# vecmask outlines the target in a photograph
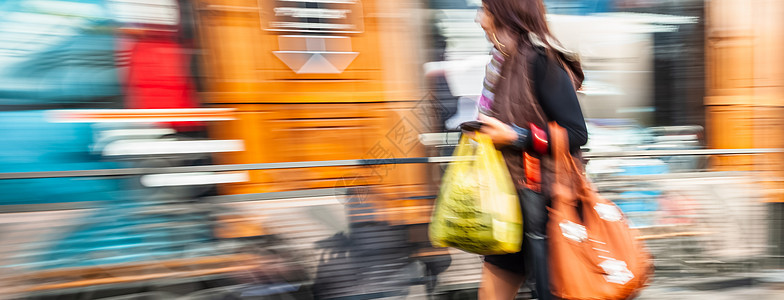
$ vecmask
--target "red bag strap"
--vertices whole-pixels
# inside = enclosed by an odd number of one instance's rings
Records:
[[[541,160],[531,155],[527,152],[523,152],[524,170],[525,174],[524,181],[526,187],[538,193],[541,192]]]

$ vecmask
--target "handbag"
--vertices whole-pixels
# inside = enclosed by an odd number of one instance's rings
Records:
[[[549,242],[550,285],[553,296],[564,299],[628,299],[633,297],[645,286],[653,271],[651,257],[641,241],[637,239],[638,232],[630,228],[625,217],[615,204],[601,196],[594,190],[570,153],[566,131],[555,123],[550,122],[550,139],[554,168],[554,178],[551,193],[552,199],[547,227]]]
[[[429,228],[429,238],[435,247],[453,247],[467,252],[484,255],[515,253],[521,250],[523,231],[522,217],[518,195],[500,152],[495,147],[489,136],[475,132],[476,145],[474,146],[467,135],[462,136],[453,156],[460,157],[474,157],[475,160],[460,160],[451,162],[443,178],[443,183],[436,202]]]

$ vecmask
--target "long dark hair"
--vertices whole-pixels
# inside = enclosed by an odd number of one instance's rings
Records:
[[[550,36],[550,31],[546,21],[546,11],[542,0],[483,0],[484,7],[493,17],[496,28],[508,31],[507,33],[513,36],[520,37],[527,37],[530,32],[542,37]],[[545,39],[544,41],[549,47],[549,42]]]
[[[570,64],[577,63],[576,67],[579,67],[579,62],[574,54],[568,53],[553,36],[550,31],[546,18],[546,9],[542,0],[481,0],[488,12],[492,15],[495,27],[504,31],[515,39],[515,44],[521,47],[526,45],[538,44],[543,47],[549,58],[560,60],[565,60],[569,68],[575,68]],[[575,84],[578,89],[581,84],[583,77],[581,67],[578,74],[569,74],[575,76]]]
[[[548,64],[557,63],[568,73],[573,82],[575,89],[579,89],[584,77],[579,61],[576,57],[569,54],[551,34],[546,19],[546,11],[542,0],[483,0],[484,8],[492,17],[496,29],[513,39],[511,48],[515,50],[505,59],[501,72],[501,79],[496,84],[496,92],[492,106],[492,110],[496,118],[506,123],[512,123],[522,127],[527,127],[531,123],[541,128],[546,128],[548,120],[535,96],[535,92],[532,82],[534,64],[539,57],[539,53],[543,51],[548,60]],[[513,178],[517,182],[521,179],[523,166],[522,157],[519,153],[504,152],[504,156]]]

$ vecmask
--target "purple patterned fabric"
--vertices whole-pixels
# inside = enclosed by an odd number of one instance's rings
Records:
[[[501,76],[501,69],[503,64],[504,58],[503,54],[494,47],[491,50],[491,59],[486,68],[486,72],[484,80],[483,87],[479,100],[479,112],[492,117],[492,105],[495,94],[495,86]]]

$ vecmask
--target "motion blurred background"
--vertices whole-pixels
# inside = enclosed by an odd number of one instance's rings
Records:
[[[441,176],[458,138],[457,124],[473,118],[491,45],[474,19],[481,0],[0,0],[0,299],[474,299],[480,276],[480,257],[455,250],[431,247],[425,233]],[[784,1],[770,0],[545,0],[551,29],[566,48],[580,53],[587,80],[578,93],[591,136],[585,148],[588,174],[602,194],[617,203],[655,256],[656,275],[639,299],[781,299],[784,292],[784,42]],[[531,290],[523,286],[520,297],[528,297]]]

